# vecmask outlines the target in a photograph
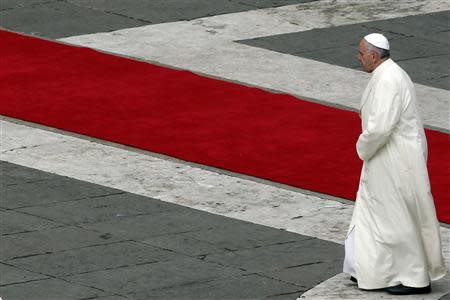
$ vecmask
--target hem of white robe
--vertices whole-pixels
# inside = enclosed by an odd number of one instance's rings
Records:
[[[379,283],[374,285],[366,285],[362,282],[358,280],[358,288],[370,290],[387,288],[389,287],[396,286],[401,284],[405,286],[417,288],[421,288],[426,287],[432,282],[443,278],[448,273],[444,271],[444,273],[436,277],[423,281],[396,280],[388,282]],[[346,238],[345,243],[345,257],[343,267],[343,272],[348,274],[358,279],[358,277],[356,274],[356,259],[354,246],[355,242],[355,224],[349,232]]]
[[[429,281],[424,282],[420,283],[414,282],[409,282],[405,280],[395,280],[397,281],[392,281],[388,283],[383,283],[372,285],[367,285],[361,284],[358,280],[358,288],[366,290],[375,290],[387,288],[399,285],[401,284],[408,287],[419,288],[427,287],[431,282]]]
[[[345,256],[343,266],[343,272],[348,274],[353,277],[357,278],[356,273],[356,260],[354,248],[354,241],[355,233],[354,235],[355,227],[356,226],[353,226],[346,238],[345,243]]]

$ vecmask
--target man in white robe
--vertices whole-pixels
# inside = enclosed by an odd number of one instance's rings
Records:
[[[441,278],[446,275],[447,269],[442,253],[439,224],[437,220],[427,172],[427,145],[423,127],[416,106],[416,96],[414,86],[409,77],[389,56],[389,42],[383,35],[375,33],[363,38],[359,45],[359,59],[365,71],[373,74],[362,97],[360,114],[362,121],[362,131],[356,145],[357,152],[363,163],[358,192],[352,219],[345,245],[346,253],[344,264],[344,272],[349,273],[360,289],[385,289],[388,293],[401,295],[427,293],[431,291],[430,282]]]

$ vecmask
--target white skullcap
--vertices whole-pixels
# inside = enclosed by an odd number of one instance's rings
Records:
[[[390,47],[389,42],[385,36],[379,33],[373,33],[366,35],[364,38],[367,42],[376,47],[387,50],[390,50]]]

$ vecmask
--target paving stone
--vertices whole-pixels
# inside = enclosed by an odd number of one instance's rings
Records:
[[[206,261],[213,261],[221,264],[225,266],[230,266],[239,267],[252,272],[269,272],[282,270],[289,267],[293,267],[303,265],[336,260],[343,259],[344,256],[343,247],[334,243],[318,240],[320,239],[313,238],[306,240],[292,243],[280,244],[268,246],[223,253],[207,255],[205,258]],[[326,267],[325,263],[322,267]]]
[[[56,277],[116,268],[175,259],[178,255],[170,251],[157,248],[147,245],[129,241],[96,246],[48,254],[34,256],[11,260],[9,263],[18,267]]]
[[[115,194],[102,197],[89,198],[83,200],[60,203],[54,203],[46,205],[24,208],[19,211],[61,222],[68,224],[91,223],[130,217],[131,216],[157,214],[163,212],[182,210],[183,209],[179,206],[153,199],[129,193]]]
[[[191,285],[175,287],[167,289],[147,291],[133,295],[134,299],[185,299],[260,299],[281,294],[290,294],[291,299],[294,299],[305,291],[297,286],[257,275],[253,274],[252,275],[235,277],[222,280],[218,280],[207,282],[195,283]]]
[[[48,277],[42,274],[32,272],[25,270],[12,266],[0,263],[0,286],[20,283],[37,280],[48,278]]]
[[[58,227],[62,225],[61,223],[55,222],[45,219],[39,217],[33,216],[18,212],[9,210],[0,211],[0,216],[1,224],[0,231],[2,235],[16,234],[25,232],[36,231]]]
[[[52,203],[69,201],[93,197],[115,194],[124,192],[68,178],[60,177],[56,179],[48,181],[42,181],[15,185],[5,186],[3,192],[0,206],[12,209],[30,206],[42,205]]]
[[[114,232],[114,234],[136,240],[146,240],[150,237],[178,233],[197,231],[215,227],[224,226],[236,222],[236,220],[220,216],[210,214],[201,211],[185,208],[184,211],[169,212],[165,212],[155,215],[148,215],[117,219],[111,221],[82,225],[85,228],[107,233]]]
[[[29,282],[5,286],[0,287],[0,295],[5,300],[53,300],[92,299],[105,294],[101,291],[96,289],[69,283],[59,279],[46,279],[42,280]]]
[[[245,274],[246,273],[236,268],[230,268],[189,257],[182,257],[166,262],[161,262],[110,270],[94,272],[65,277],[68,281],[85,285],[94,286],[108,292],[125,293],[130,293],[137,294],[155,289],[165,288],[196,283],[198,282],[216,280]]]
[[[14,258],[21,257],[66,250],[116,242],[121,241],[115,235],[109,234],[103,234],[75,227],[65,227],[63,228],[59,228],[12,235],[4,236],[0,237],[0,243],[3,247],[0,247],[0,260],[4,261]]]

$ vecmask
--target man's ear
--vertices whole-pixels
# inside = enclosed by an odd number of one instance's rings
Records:
[[[374,61],[378,61],[380,58],[380,54],[378,52],[374,51],[372,51],[371,54]]]

